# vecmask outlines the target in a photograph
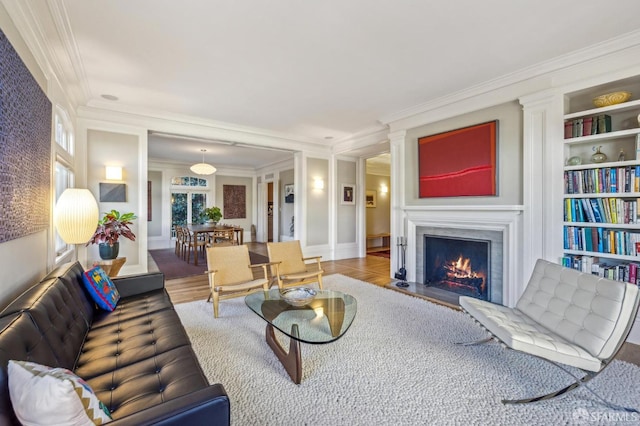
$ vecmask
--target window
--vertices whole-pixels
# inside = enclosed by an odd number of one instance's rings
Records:
[[[55,161],[54,168],[54,205],[64,190],[75,186],[75,175],[73,167],[74,161],[74,132],[68,115],[64,109],[56,105],[54,118],[55,132],[55,144],[53,144],[53,149]],[[54,228],[54,244],[55,262],[57,263],[73,249],[73,247],[64,242]]]
[[[198,223],[202,221],[202,214],[206,205],[206,191],[209,187],[209,183],[207,179],[185,176],[171,178],[172,193],[171,191],[172,237],[175,236],[175,225],[183,226],[189,223]]]
[[[69,167],[59,160],[55,164],[55,196],[54,205],[64,191],[64,190],[74,186],[74,174],[70,167]],[[64,242],[56,230],[55,233],[55,251],[56,257],[57,259],[73,248]]]
[[[60,147],[72,157],[74,154],[74,139],[73,130],[67,114],[61,107],[57,106],[54,120],[55,124],[55,140],[59,147]]]

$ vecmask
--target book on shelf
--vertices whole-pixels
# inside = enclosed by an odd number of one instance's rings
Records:
[[[597,133],[600,134],[604,133],[611,132],[612,128],[611,127],[611,116],[610,116],[606,114],[602,114],[597,116]]]
[[[611,116],[604,114],[594,116],[577,118],[570,120],[564,121],[564,138],[567,139],[610,132],[612,131],[611,120]],[[637,155],[636,158],[640,158]]]
[[[592,134],[592,127],[593,117],[585,117],[582,122],[582,131],[581,136],[588,136]]]

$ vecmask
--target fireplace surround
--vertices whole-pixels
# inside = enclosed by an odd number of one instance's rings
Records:
[[[491,281],[494,285],[489,296],[490,301],[513,307],[523,290],[524,284],[520,279],[522,244],[522,206],[468,206],[407,206],[403,209],[406,218],[407,254],[406,258],[407,280],[421,287],[424,280],[424,260],[423,255],[425,234],[489,240],[492,248]]]

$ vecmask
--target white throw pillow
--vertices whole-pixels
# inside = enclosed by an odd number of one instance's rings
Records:
[[[88,384],[69,370],[62,368],[51,368],[36,363],[10,360],[8,366],[8,385],[13,408],[19,421],[25,426],[38,425],[101,425],[111,421],[108,409],[100,402]]]

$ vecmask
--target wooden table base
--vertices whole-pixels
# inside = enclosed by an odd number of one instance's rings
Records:
[[[293,324],[291,330],[291,336],[288,354],[285,350],[275,338],[274,328],[271,324],[267,324],[266,329],[266,341],[278,358],[295,384],[301,384],[302,374],[302,365],[301,358],[300,343],[296,338],[299,336],[297,324]]]

